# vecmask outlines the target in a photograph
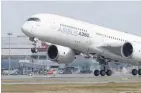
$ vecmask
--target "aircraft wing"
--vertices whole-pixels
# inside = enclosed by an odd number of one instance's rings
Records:
[[[104,49],[105,49],[110,52],[119,56],[122,56],[121,51],[123,44],[124,43],[120,44],[122,43],[118,44],[120,43],[110,43],[112,44],[107,44],[103,46],[100,47]]]

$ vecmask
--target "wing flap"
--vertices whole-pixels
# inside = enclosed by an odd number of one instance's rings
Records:
[[[108,50],[108,51],[113,53],[119,56],[122,56],[121,52],[121,48],[123,47],[119,46],[115,47],[109,46],[103,46],[104,49]]]
[[[122,56],[121,51],[123,44],[116,43],[114,44],[108,44],[104,46],[101,46],[101,48],[103,48],[107,50],[112,53],[113,53],[119,56]]]

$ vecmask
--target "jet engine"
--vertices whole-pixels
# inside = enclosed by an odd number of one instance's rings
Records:
[[[75,59],[75,52],[71,49],[67,47],[56,45],[50,45],[47,50],[47,56],[49,60],[58,62],[59,63],[67,63],[65,64],[70,63]]]
[[[139,60],[141,60],[141,55],[140,57],[141,53],[141,44],[137,43],[132,43],[126,42],[122,47],[121,51],[122,55],[123,56],[128,58],[132,58],[138,61]]]

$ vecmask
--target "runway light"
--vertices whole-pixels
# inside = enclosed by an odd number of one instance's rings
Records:
[[[8,73],[9,71],[8,75],[10,75],[11,65],[11,61],[10,48],[10,36],[14,34],[10,33],[7,33],[7,34],[9,37],[9,69]]]

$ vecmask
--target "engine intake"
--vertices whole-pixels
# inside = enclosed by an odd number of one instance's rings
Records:
[[[123,46],[121,52],[122,52],[122,56],[133,59],[137,61],[140,61],[141,59],[140,54],[141,56],[141,43],[139,42],[131,42],[133,43],[126,42]]]
[[[131,43],[128,42],[124,44],[122,50],[122,54],[126,57],[131,57],[133,52],[133,47]]]
[[[47,53],[48,59],[52,61],[55,61],[59,63],[68,63],[72,62],[75,58],[75,52],[70,48],[58,45],[50,45],[48,48]]]
[[[54,45],[53,45],[48,48],[48,52],[46,53],[48,53],[48,57],[51,59],[55,59],[57,57],[58,53],[57,47]]]

